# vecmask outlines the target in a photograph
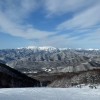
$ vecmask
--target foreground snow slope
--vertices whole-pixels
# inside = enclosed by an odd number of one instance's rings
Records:
[[[0,89],[0,100],[100,100],[100,89],[96,89],[82,88],[16,88],[18,89],[14,88],[12,90],[12,88],[10,89]]]

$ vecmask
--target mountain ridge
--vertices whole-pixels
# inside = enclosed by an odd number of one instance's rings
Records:
[[[22,48],[23,49],[14,49],[0,50],[0,60],[1,62],[5,62],[6,65],[8,65],[13,68],[37,80],[38,80],[46,85],[51,83],[52,84],[52,82],[57,80],[58,84],[59,82],[59,77],[62,77],[63,74],[66,74],[68,76],[71,74],[76,73],[81,73],[80,76],[84,70],[87,74],[89,70],[100,70],[100,50],[85,50],[81,49],[73,50],[75,49],[59,50],[60,49],[54,50],[38,50]],[[63,77],[67,82],[67,79],[64,75]],[[49,85],[51,86],[55,86],[56,87],[55,83],[54,85]],[[77,81],[75,78],[75,82]],[[77,78],[80,77],[79,75]],[[99,75],[98,73],[97,77]],[[86,76],[85,80],[87,78]],[[65,81],[64,85],[66,83]],[[75,75],[77,74],[73,74]]]
[[[59,48],[51,46],[29,46],[25,47],[17,48],[18,49],[29,49],[34,50],[35,49],[48,51],[49,49],[49,51],[52,50],[65,50],[69,49],[78,50],[91,50],[89,51],[96,50],[100,50],[100,49],[95,48],[97,49],[89,48],[85,49],[81,48],[73,48],[75,49],[71,48]]]

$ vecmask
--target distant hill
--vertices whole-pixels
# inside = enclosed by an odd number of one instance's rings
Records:
[[[10,67],[5,65],[5,64],[0,63],[0,87],[2,88],[17,87],[35,87],[40,86],[40,82],[25,75],[14,69],[10,68]]]

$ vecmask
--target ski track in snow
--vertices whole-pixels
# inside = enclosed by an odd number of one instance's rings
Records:
[[[100,89],[96,89],[82,88],[10,88],[8,89],[0,89],[0,100],[100,100]]]

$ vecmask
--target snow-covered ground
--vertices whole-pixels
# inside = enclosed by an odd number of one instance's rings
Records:
[[[86,87],[87,88],[14,88],[4,89],[0,89],[0,100],[100,100],[100,88],[95,89],[91,89]]]

